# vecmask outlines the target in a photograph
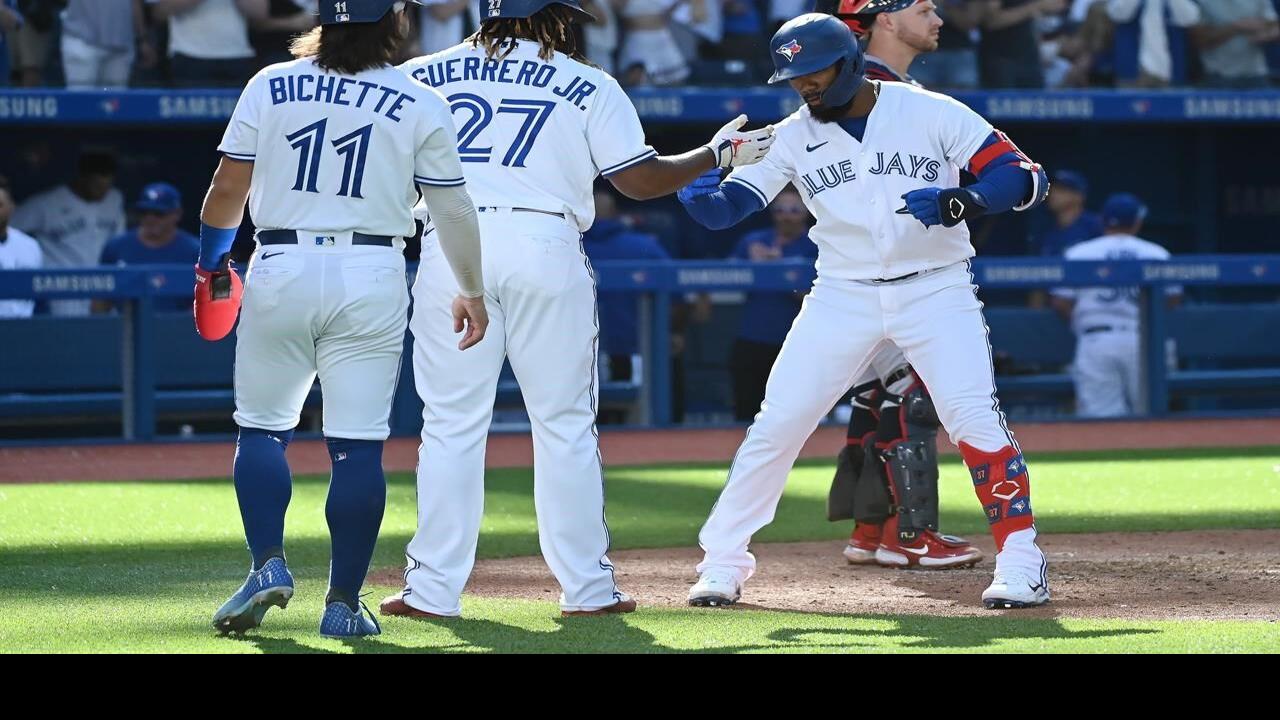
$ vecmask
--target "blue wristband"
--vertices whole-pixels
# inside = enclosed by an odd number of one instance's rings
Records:
[[[218,269],[223,257],[230,251],[237,234],[238,228],[217,228],[206,224],[202,222],[200,230],[200,244],[201,248],[198,265],[201,269],[211,272]]]

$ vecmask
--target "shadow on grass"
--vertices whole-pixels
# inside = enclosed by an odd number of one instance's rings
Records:
[[[744,643],[704,648],[685,649],[666,646],[627,617],[557,618],[555,631],[537,631],[487,619],[419,620],[452,633],[458,643],[417,647],[385,641],[396,636],[394,629],[381,637],[344,642],[355,654],[486,653],[597,653],[716,654],[769,651],[834,652],[873,649],[973,650],[998,647],[1002,641],[1082,641],[1129,637],[1134,639],[1161,633],[1158,629],[1131,627],[1077,630],[1067,628],[1056,618],[1001,617],[983,618],[939,618],[926,616],[809,614],[823,625],[783,627],[766,634],[759,643]],[[236,641],[250,642],[266,653],[334,654],[333,650],[308,646],[289,639],[249,636]],[[877,624],[893,624],[892,628],[878,629],[856,626],[865,620]],[[696,615],[688,620],[689,632],[698,632]],[[829,627],[830,620],[850,624],[846,627]],[[807,614],[794,613],[798,621]]]

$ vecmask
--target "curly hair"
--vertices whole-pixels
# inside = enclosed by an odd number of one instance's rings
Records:
[[[593,65],[582,53],[574,26],[575,18],[571,10],[559,4],[553,4],[545,7],[528,18],[502,18],[486,20],[477,32],[468,39],[474,47],[484,46],[488,59],[504,59],[514,50],[520,40],[536,41],[539,46],[538,57],[549,62],[557,51],[584,64]]]

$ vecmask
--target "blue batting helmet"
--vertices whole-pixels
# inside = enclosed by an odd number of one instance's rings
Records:
[[[768,83],[773,84],[821,71],[838,64],[840,68],[836,78],[823,94],[822,103],[830,107],[838,107],[850,101],[863,82],[865,67],[862,51],[853,33],[845,23],[829,14],[809,13],[797,17],[782,25],[772,38],[770,48],[775,71]]]
[[[398,2],[404,4],[405,0],[319,0],[319,8],[320,24],[325,25],[356,24],[366,24],[379,22]],[[420,5],[422,0],[406,0]]]
[[[579,0],[478,0],[481,20],[509,18],[529,18],[544,8],[551,5],[561,5],[567,7],[579,22],[595,21],[595,18],[581,7]]]

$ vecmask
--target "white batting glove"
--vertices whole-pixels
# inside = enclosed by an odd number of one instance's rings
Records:
[[[729,169],[757,163],[766,155],[775,138],[775,131],[772,125],[756,130],[742,132],[738,130],[749,121],[744,113],[722,127],[705,147],[712,152],[718,168]]]

